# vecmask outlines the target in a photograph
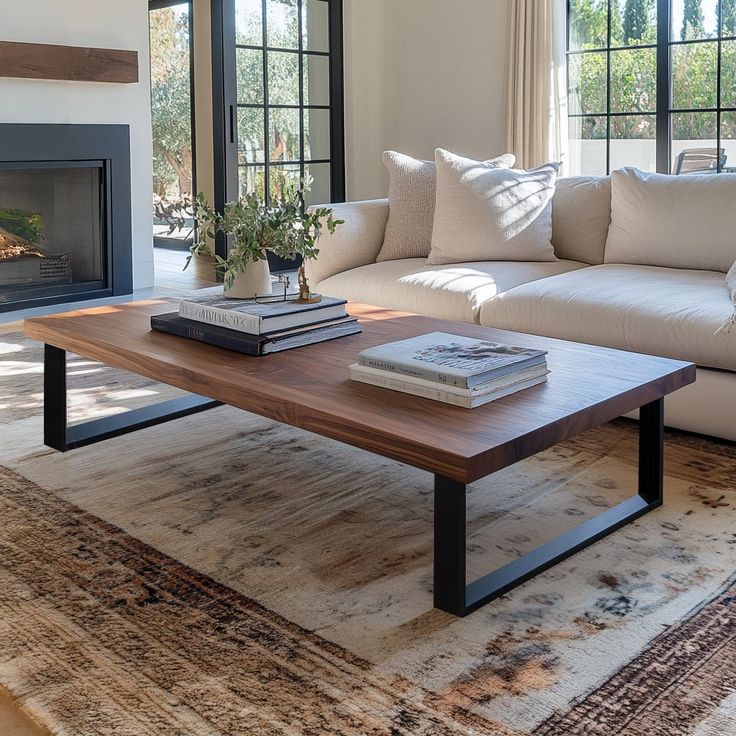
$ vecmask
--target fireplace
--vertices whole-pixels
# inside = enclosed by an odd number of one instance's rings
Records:
[[[119,125],[76,125],[0,124],[0,311],[132,293],[132,252],[130,210],[130,163],[128,126]]]

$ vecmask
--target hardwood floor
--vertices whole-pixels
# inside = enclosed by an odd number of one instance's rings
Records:
[[[189,255],[188,251],[155,247],[154,251],[155,283],[157,288],[175,290],[179,291],[183,289],[198,289],[217,285],[206,272],[204,275],[194,262],[184,271],[186,260]]]
[[[4,692],[0,688],[0,733],[4,736],[48,736],[49,732],[36,724],[21,711],[17,707]]]

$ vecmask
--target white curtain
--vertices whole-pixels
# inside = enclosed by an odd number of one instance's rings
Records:
[[[517,167],[530,168],[551,161],[562,161],[564,170],[567,162],[568,131],[567,127],[566,60],[566,0],[510,0],[509,21],[509,33],[510,49],[507,73],[507,148],[517,156]]]

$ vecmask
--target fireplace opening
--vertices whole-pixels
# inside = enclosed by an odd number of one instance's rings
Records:
[[[20,165],[0,165],[0,300],[7,302],[42,296],[62,285],[67,293],[92,289],[106,289],[108,281],[102,191],[103,163],[86,162]]]
[[[0,129],[0,312],[30,307],[127,294],[132,292],[132,256],[129,128],[121,125],[55,124],[1,124]]]

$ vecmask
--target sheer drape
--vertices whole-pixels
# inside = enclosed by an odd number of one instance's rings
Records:
[[[510,48],[507,75],[507,150],[516,154],[518,167],[529,168],[551,161],[562,161],[566,165],[567,138],[566,64],[565,60],[566,42],[566,0],[510,0],[509,30]]]

